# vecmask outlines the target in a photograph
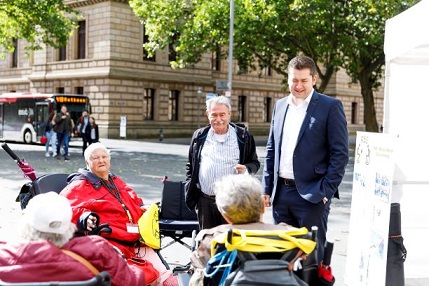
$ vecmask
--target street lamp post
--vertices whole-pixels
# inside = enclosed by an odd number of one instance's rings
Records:
[[[197,93],[198,99],[197,97],[198,103],[198,111],[197,109],[198,117],[198,128],[202,127],[201,126],[201,105],[202,93],[202,89],[203,88],[199,87],[197,89]]]
[[[234,21],[234,0],[230,0],[230,17],[229,38],[229,42],[228,63],[228,90],[225,95],[230,97],[232,94],[232,75],[233,55],[233,41]]]

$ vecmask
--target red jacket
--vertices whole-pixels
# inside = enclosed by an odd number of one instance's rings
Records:
[[[7,282],[38,282],[61,281],[79,281],[92,278],[94,275],[88,268],[78,261],[63,252],[60,248],[48,241],[33,241],[29,242],[0,242],[0,280]],[[71,239],[63,248],[74,252],[85,258],[99,271],[108,271],[112,280],[112,285],[116,285],[120,286],[127,285],[145,285],[145,281],[143,271],[138,268],[128,264],[113,248],[106,240],[99,236],[85,236]]]
[[[71,204],[73,212],[72,222],[77,223],[81,215],[85,212],[94,212],[99,216],[100,224],[108,223],[112,230],[111,234],[102,233],[101,235],[107,239],[121,250],[127,258],[134,256],[134,247],[139,240],[141,234],[135,233],[129,233],[127,230],[127,225],[130,221],[124,209],[119,202],[100,181],[102,180],[87,170],[79,170],[78,174],[71,178],[71,182],[62,190],[61,194],[68,198]],[[111,176],[120,194],[121,199],[128,209],[132,217],[133,223],[137,224],[138,220],[143,214],[141,207],[143,203],[142,199],[138,197],[137,193],[120,178],[111,174]]]

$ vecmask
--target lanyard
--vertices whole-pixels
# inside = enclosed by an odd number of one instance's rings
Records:
[[[118,201],[119,202],[126,213],[131,224],[132,223],[133,223],[132,217],[130,211],[122,200],[120,196],[120,193],[115,184],[112,178],[111,179],[110,175],[108,181],[101,179],[102,184],[107,188],[108,192],[114,196]]]

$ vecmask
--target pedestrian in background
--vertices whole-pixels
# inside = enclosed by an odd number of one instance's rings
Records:
[[[78,119],[77,128],[78,135],[80,135],[82,139],[83,143],[82,150],[82,155],[84,155],[84,153],[87,147],[90,142],[90,136],[89,138],[90,130],[90,122],[88,110],[84,110],[82,113],[82,116]]]
[[[348,160],[348,139],[347,122],[341,101],[319,93],[313,87],[317,81],[317,71],[315,63],[311,58],[304,56],[297,56],[291,60],[288,66],[288,82],[290,95],[277,101],[273,113],[270,131],[266,147],[267,151],[263,176],[263,181],[266,207],[272,205],[274,223],[283,222],[298,227],[305,227],[309,229],[313,226],[318,226],[318,257],[319,261],[323,258],[324,246],[326,240],[327,224],[331,201],[333,197],[339,198],[338,188],[343,178]]]
[[[89,140],[89,144],[90,144],[94,143],[99,142],[99,136],[98,125],[97,125],[94,117],[90,117]]]
[[[56,132],[54,131],[55,121],[56,112],[54,111],[50,113],[48,118],[45,123],[45,128],[44,133],[46,137],[47,140],[45,144],[46,153],[45,155],[46,157],[50,157],[51,155],[55,156],[56,152]],[[49,151],[49,147],[51,147],[51,152]]]
[[[67,108],[64,104],[61,108],[61,112],[57,113],[55,119],[55,123],[54,130],[57,134],[57,144],[56,149],[57,153],[56,158],[60,160],[60,151],[61,145],[64,145],[64,160],[67,161],[69,160],[69,153],[68,153],[70,138],[74,128],[74,124],[69,113],[67,112]]]
[[[196,130],[193,134],[189,150],[188,161],[186,167],[186,176],[185,185],[187,206],[191,209],[196,209],[200,227],[200,229],[205,229],[214,227],[226,223],[225,219],[221,215],[216,205],[213,187],[214,182],[226,175],[247,173],[254,174],[259,170],[260,164],[257,156],[255,144],[253,136],[245,128],[230,122],[231,114],[231,109],[230,98],[223,96],[210,99],[206,103],[206,112],[210,125]]]

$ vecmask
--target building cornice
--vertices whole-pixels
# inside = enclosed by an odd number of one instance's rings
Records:
[[[127,3],[127,5],[129,1],[127,0],[65,0],[64,3],[72,8],[76,8],[94,5],[99,3],[108,2],[112,2]]]

